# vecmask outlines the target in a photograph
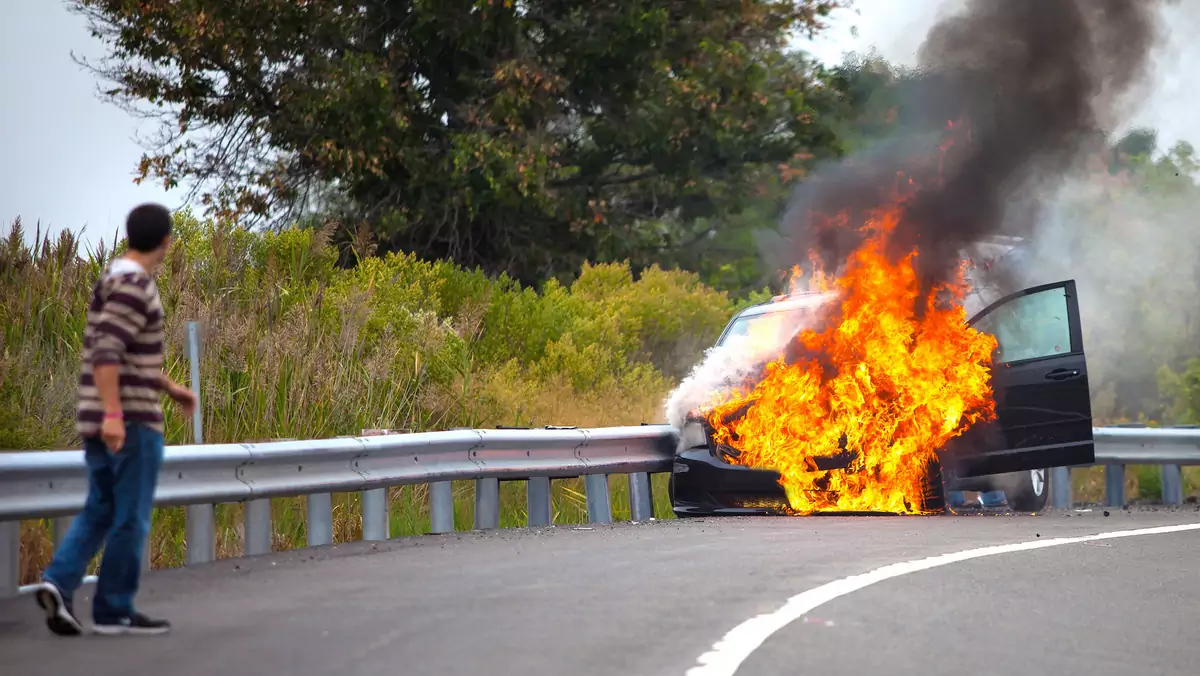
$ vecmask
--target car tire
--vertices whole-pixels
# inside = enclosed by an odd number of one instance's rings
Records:
[[[923,500],[922,511],[928,513],[945,513],[947,502],[942,469],[940,461],[935,457],[929,464],[927,470]]]
[[[1043,510],[1047,504],[1049,493],[1049,471],[1043,469],[1029,471],[1015,472],[1005,476],[1001,486],[1005,493],[1006,499],[1010,508],[1016,511],[1029,512],[1035,512]]]

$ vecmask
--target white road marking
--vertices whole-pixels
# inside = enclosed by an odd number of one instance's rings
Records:
[[[972,559],[1063,545],[1134,536],[1172,533],[1200,529],[1200,523],[1188,524],[1109,532],[1085,536],[1044,539],[1012,544],[990,546],[889,565],[861,574],[840,579],[795,595],[776,611],[752,618],[735,627],[697,660],[697,665],[687,670],[687,676],[733,676],[744,661],[771,635],[824,603],[879,582],[911,573]]]

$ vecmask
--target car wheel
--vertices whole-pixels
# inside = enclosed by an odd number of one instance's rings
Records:
[[[923,509],[924,512],[942,513],[946,511],[946,493],[941,465],[938,459],[934,458],[930,463],[927,469]]]
[[[1041,510],[1046,506],[1049,494],[1048,471],[1043,468],[1029,471],[1012,473],[1010,480],[1006,481],[1004,489],[1007,501],[1011,509],[1018,511],[1036,512]]]

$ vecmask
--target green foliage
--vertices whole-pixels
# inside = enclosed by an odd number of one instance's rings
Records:
[[[598,344],[619,346],[622,352],[637,361],[650,363],[663,372],[679,377],[692,367],[704,350],[713,343],[731,316],[732,304],[724,293],[715,291],[701,283],[697,274],[653,267],[643,272],[639,280],[634,282],[628,265],[607,264],[586,267],[570,289],[576,301],[595,305],[603,310],[581,328],[581,335],[589,337]]]
[[[702,285],[695,274],[652,268],[636,279],[627,263],[587,266],[569,288],[551,281],[538,293],[509,279],[401,253],[363,259],[352,269],[339,268],[328,230],[295,228],[263,235],[197,218],[185,211],[175,215],[176,242],[158,276],[167,315],[167,372],[182,384],[189,379],[183,348],[185,321],[199,321],[203,338],[201,376],[205,442],[212,443],[349,435],[370,428],[419,431],[465,426],[572,424],[590,426],[662,421],[662,404],[674,381],[662,368],[698,358],[734,310],[729,298]],[[79,349],[91,287],[114,253],[103,249],[80,256],[76,238],[67,231],[55,242],[36,234],[30,247],[18,218],[0,251],[0,450],[78,447],[73,420]],[[157,509],[151,541],[154,567],[181,565],[186,549],[181,509]],[[429,519],[424,486],[392,489],[392,536],[427,532]],[[53,550],[45,523],[22,523],[21,581],[34,581]],[[302,499],[273,499],[277,550],[305,542]],[[580,522],[587,517],[579,480],[556,481],[553,499],[556,523]],[[361,538],[361,507],[359,495],[335,497],[335,539],[340,543]],[[217,548],[223,557],[241,552],[240,504],[217,508]],[[502,525],[524,523],[524,496],[508,485],[502,493]],[[166,406],[166,436],[169,444],[191,442],[191,421]],[[470,528],[472,503],[469,482],[457,482],[455,493],[457,527]],[[614,479],[614,518],[628,518],[626,486]],[[670,517],[663,475],[655,478],[658,518]]]
[[[827,153],[812,155],[800,153],[789,162],[770,167],[760,167],[747,187],[736,195],[723,195],[729,200],[720,212],[691,219],[667,218],[659,225],[663,230],[676,233],[673,246],[663,248],[657,259],[662,263],[696,271],[707,284],[742,298],[766,286],[782,292],[784,279],[764,262],[773,258],[773,248],[779,240],[779,225],[792,192],[806,179],[815,162],[829,158]],[[921,133],[941,130],[947,121],[928,115],[921,107],[910,104],[923,98],[919,90],[923,81],[919,72],[897,67],[872,54],[867,56],[853,55],[837,67],[821,73],[828,91],[837,95],[820,100],[821,124],[828,128],[839,153],[852,154],[899,133]],[[720,185],[709,185],[707,190],[721,190]]]
[[[210,220],[200,221],[187,211],[176,214],[176,240],[158,276],[168,321],[167,371],[178,381],[187,382],[184,322],[198,320],[203,337],[202,392],[206,442],[335,436],[372,428],[425,430],[467,425],[526,424],[613,424],[659,420],[662,402],[678,373],[696,361],[735,310],[728,297],[705,286],[695,274],[652,267],[636,278],[626,262],[585,266],[570,287],[550,281],[540,293],[508,279],[400,253],[364,258],[352,269],[341,269],[327,229],[293,228],[274,233],[255,233]],[[27,247],[19,220],[0,248],[0,315],[4,328],[0,361],[0,448],[50,448],[74,445],[73,410],[79,348],[90,290],[112,253],[79,254],[71,233]],[[168,443],[188,442],[191,423],[167,407]]]
[[[26,244],[26,232],[18,217],[6,239],[0,242],[0,449],[53,447],[64,442],[62,412],[72,416],[80,340],[85,322],[85,311],[92,281],[112,254],[102,246],[82,262],[75,255],[79,242],[73,234],[64,230],[56,241],[39,231],[34,232],[32,244]]]
[[[553,277],[568,281],[585,261],[625,261],[638,271],[687,245],[694,233],[735,220],[766,176],[786,174],[841,151],[834,131],[841,104],[823,69],[783,47],[795,32],[815,32],[841,0],[722,0],[701,3],[663,0],[599,3],[493,0],[293,2],[289,0],[193,1],[71,0],[110,52],[93,70],[110,83],[110,98],[161,117],[166,142],[141,160],[140,178],[202,186],[206,205],[218,216],[242,215],[289,223],[332,214],[355,229],[366,220],[387,249],[510,275],[528,285]],[[736,251],[716,273],[730,289],[755,284],[739,234]]]
[[[1165,365],[1160,367],[1157,373],[1159,390],[1168,404],[1163,418],[1176,424],[1200,424],[1200,358],[1192,357],[1187,360],[1177,371]]]

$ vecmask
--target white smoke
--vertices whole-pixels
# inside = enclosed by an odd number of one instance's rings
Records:
[[[670,395],[665,404],[667,418],[670,425],[681,428],[690,414],[704,411],[714,403],[729,400],[729,394],[756,380],[767,363],[781,356],[788,343],[803,330],[814,327],[822,316],[817,310],[834,297],[830,294],[812,294],[778,303],[778,310],[771,313],[770,318],[762,315],[755,319],[757,326],[752,335],[728,335],[723,342],[708,349],[701,361]]]
[[[1200,212],[1200,193],[1186,176],[1180,177],[1177,190],[1164,190],[1161,184],[1150,190],[1145,184],[1156,179],[1096,173],[1074,176],[1049,200],[1049,208],[1033,230],[1028,263],[1022,266],[1017,281],[1024,287],[1074,278],[1077,287],[1093,403],[1093,416],[1097,424],[1167,413],[1160,385],[1160,370],[1179,370],[1187,358],[1200,354],[1195,344],[1200,335],[1200,229],[1195,218]]]
[[[703,359],[670,395],[666,403],[668,424],[681,429],[690,413],[701,411],[717,397],[732,391],[747,380],[755,377],[760,373],[764,363],[777,356],[784,346],[784,340],[773,346],[762,341],[756,342],[743,337],[735,337],[724,344],[711,347],[706,351]]]

